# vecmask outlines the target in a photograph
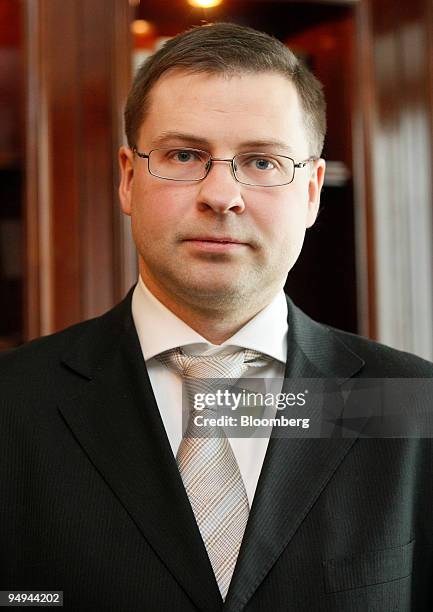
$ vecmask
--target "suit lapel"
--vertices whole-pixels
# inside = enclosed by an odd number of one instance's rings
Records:
[[[87,390],[78,397],[68,398],[59,405],[61,413],[89,458],[154,550],[197,607],[206,612],[221,610],[222,600],[166,435],[150,384],[130,312],[131,292],[121,305],[103,317],[95,321],[63,361],[68,368],[88,379]],[[173,521],[173,508],[177,515]]]
[[[290,439],[279,437],[271,437],[260,477],[235,571],[223,609],[232,612],[243,610],[278,558],[290,542],[302,522],[356,439],[355,435],[349,438],[334,439],[294,437]],[[363,364],[362,360],[339,341],[332,331],[314,322],[289,302],[288,356],[286,366],[285,378],[336,379],[341,383],[359,371]],[[340,416],[341,405],[334,405],[336,419]],[[322,409],[320,405],[309,407],[309,411],[318,412]],[[282,390],[289,391],[287,380]],[[277,428],[274,432],[281,435]]]

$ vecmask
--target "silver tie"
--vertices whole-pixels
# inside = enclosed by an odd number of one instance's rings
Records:
[[[248,498],[238,465],[230,444],[222,429],[216,426],[196,426],[193,418],[199,414],[205,417],[216,417],[215,411],[208,408],[198,411],[194,409],[193,399],[196,393],[214,393],[218,382],[210,379],[231,378],[233,384],[243,375],[250,366],[262,366],[268,363],[268,358],[260,353],[247,349],[228,356],[187,356],[179,347],[161,354],[156,358],[163,364],[182,375],[191,409],[187,428],[177,453],[176,461],[223,599],[225,599],[235,566],[249,514]]]

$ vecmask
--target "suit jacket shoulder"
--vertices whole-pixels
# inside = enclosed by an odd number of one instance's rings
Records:
[[[427,377],[429,378],[433,376],[433,363],[411,353],[399,350],[361,336],[333,328],[329,328],[332,333],[351,350],[364,358],[365,364],[364,376],[378,376],[378,372],[384,377]]]
[[[289,315],[289,347],[291,342],[300,346],[309,360],[319,366],[319,370],[330,377],[336,375],[339,369],[345,370],[346,361],[351,360],[355,363],[355,355],[359,360],[356,375],[366,378],[403,378],[407,377],[420,378],[429,378],[433,376],[433,363],[407,352],[401,351],[358,335],[340,330],[314,321],[287,298]]]
[[[103,366],[104,358],[111,353],[123,331],[127,328],[133,327],[130,305],[132,289],[124,300],[101,316],[78,323],[58,332],[30,341],[19,347],[0,354],[0,397],[7,397],[10,392],[17,402],[31,394],[32,399],[46,400],[56,396],[60,390],[66,392],[76,390],[80,383],[91,380],[98,368]],[[79,362],[79,367],[74,368],[75,361]],[[80,374],[72,377],[71,374]]]

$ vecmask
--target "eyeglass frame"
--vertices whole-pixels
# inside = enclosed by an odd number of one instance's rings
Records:
[[[290,184],[295,180],[296,169],[304,168],[309,162],[319,160],[318,156],[312,156],[305,160],[297,162],[292,158],[288,156],[277,154],[274,155],[288,159],[293,162],[293,178],[288,182],[275,185],[264,185],[248,183],[239,180],[236,175],[236,171],[234,161],[238,156],[252,153],[266,156],[267,154],[254,151],[236,154],[233,158],[229,159],[219,158],[215,158],[207,151],[190,147],[166,147],[151,149],[148,154],[138,151],[136,147],[132,147],[132,152],[142,159],[147,159],[148,171],[150,175],[163,180],[169,180],[179,182],[198,182],[205,179],[208,175],[212,167],[213,161],[230,163],[233,176],[236,182],[245,185],[255,187],[262,187],[267,188],[285,186]],[[198,151],[209,156],[205,166],[206,172],[204,176],[198,179],[179,179],[163,177],[155,174],[150,170],[150,156],[153,151],[164,150],[172,150],[180,149],[187,151]]]

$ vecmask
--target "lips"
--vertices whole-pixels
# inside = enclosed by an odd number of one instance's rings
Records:
[[[199,236],[197,237],[193,237],[185,239],[185,240],[189,241],[206,242],[226,244],[248,244],[243,241],[232,237],[226,236],[222,237],[208,236]]]
[[[247,243],[231,236],[215,236],[203,235],[184,239],[183,241],[194,253],[211,254],[234,255],[242,253],[251,245]]]

